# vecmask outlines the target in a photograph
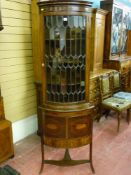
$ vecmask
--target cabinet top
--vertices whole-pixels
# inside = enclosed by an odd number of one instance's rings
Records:
[[[43,5],[54,5],[52,4],[56,5],[58,4],[62,5],[66,5],[64,4],[69,5],[82,5],[90,7],[92,6],[93,2],[92,2],[85,0],[71,0],[73,1],[67,0],[39,0],[38,4]]]
[[[84,0],[71,0],[73,1],[67,0],[39,0],[38,5],[40,7],[41,11],[46,12],[62,12],[66,11],[75,12],[89,12],[93,13],[97,14],[96,13],[104,15],[106,15],[108,12],[105,10],[97,8],[91,8],[91,7],[93,3],[93,2],[88,1]]]

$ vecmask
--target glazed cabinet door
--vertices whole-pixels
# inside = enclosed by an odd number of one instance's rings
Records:
[[[87,68],[86,69],[87,62],[86,47],[87,41],[86,43],[87,23],[87,17],[82,15],[51,15],[43,17],[44,24],[43,28],[44,34],[44,61],[45,67],[44,65],[45,75],[45,101],[53,103],[63,103],[78,102],[85,101],[86,97],[85,95],[86,87],[85,77]]]
[[[122,27],[122,22],[123,10],[119,8],[114,6],[112,14],[112,29],[111,44],[111,53],[112,57],[114,55],[119,55],[121,52],[121,43]]]
[[[127,10],[120,8],[116,6],[113,7],[112,18],[112,30],[111,47],[111,54],[112,56],[119,55],[117,56],[126,55],[128,51],[127,45],[128,39],[128,31],[130,30],[131,20],[131,12]]]
[[[105,47],[105,59],[120,59],[125,58],[125,57],[130,55],[129,52],[130,47],[129,45],[130,41],[129,34],[129,30],[131,30],[131,7],[127,6],[126,5],[126,4],[118,1],[112,0],[114,1],[107,0],[105,1],[101,1],[101,8],[109,11],[109,13],[106,22],[106,31],[105,42],[106,46]]]
[[[128,32],[130,28],[131,22],[131,12],[127,11],[123,11],[123,20],[122,31],[121,46],[121,54],[127,54],[127,50],[128,50],[127,46],[128,36]]]

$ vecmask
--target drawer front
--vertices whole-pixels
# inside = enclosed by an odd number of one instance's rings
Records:
[[[92,135],[92,116],[90,115],[86,116],[84,116],[80,117],[82,116],[70,118],[69,121],[68,132],[68,136],[69,138],[73,138],[82,137],[88,135],[88,136]]]
[[[65,138],[66,134],[66,123],[65,118],[52,116],[46,115],[45,114],[45,119],[44,130],[45,136],[50,137],[61,138]]]

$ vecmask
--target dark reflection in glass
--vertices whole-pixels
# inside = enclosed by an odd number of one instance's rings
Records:
[[[61,26],[63,26],[63,17],[62,16],[58,16],[56,17],[57,25],[60,29]]]
[[[84,16],[47,16],[44,18],[45,22],[45,55],[46,61],[47,93],[47,100],[51,102],[64,102],[62,103],[71,102],[77,102],[85,100],[85,52],[86,44],[85,40],[86,36],[86,17]]]
[[[46,19],[46,26],[47,28],[51,28],[52,27],[51,24],[51,16],[47,16]]]
[[[68,24],[69,28],[73,28],[74,24],[74,16],[68,16]]]
[[[77,55],[81,55],[81,43],[79,39],[76,39],[76,53]]]
[[[130,18],[129,22],[129,26],[128,30],[131,30],[131,12],[129,12],[129,18]]]
[[[81,54],[84,55],[85,55],[85,39],[82,39],[81,46]]]
[[[70,27],[67,27],[66,30],[66,39],[69,40],[70,40],[71,36],[71,32]]]
[[[46,51],[46,55],[49,55],[50,53],[50,41],[48,40],[46,40],[46,46],[45,44]]]
[[[79,16],[75,16],[74,21],[74,27],[77,28],[79,27]]]

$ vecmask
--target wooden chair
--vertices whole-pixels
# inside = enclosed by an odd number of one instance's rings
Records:
[[[101,99],[101,116],[102,114],[102,109],[113,110],[117,112],[117,118],[118,122],[117,131],[119,131],[121,115],[124,110],[127,110],[127,121],[129,124],[130,120],[130,114],[131,102],[128,100],[120,98],[115,97],[111,96],[113,95],[112,87],[113,83],[112,80],[112,76],[111,74],[108,74],[100,76],[100,83]]]

